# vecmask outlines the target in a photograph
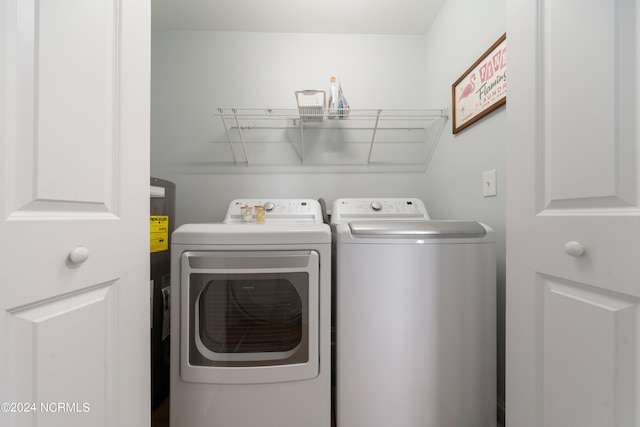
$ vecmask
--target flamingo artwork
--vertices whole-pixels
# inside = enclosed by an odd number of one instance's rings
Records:
[[[475,88],[475,81],[476,77],[475,73],[471,75],[469,84],[466,85],[463,90],[459,98],[458,102],[467,97],[472,93]]]

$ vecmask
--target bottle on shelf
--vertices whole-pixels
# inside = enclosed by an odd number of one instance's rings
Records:
[[[340,82],[338,85],[338,103],[337,108],[338,112],[337,114],[339,118],[344,118],[348,117],[350,107],[348,102],[345,97]]]
[[[336,115],[338,99],[338,94],[336,80],[336,76],[331,76],[330,83],[330,92],[328,104],[327,109],[328,107],[328,118],[334,118]]]

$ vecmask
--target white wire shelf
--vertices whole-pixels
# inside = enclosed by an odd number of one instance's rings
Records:
[[[379,131],[407,131],[418,130],[425,133],[425,143],[432,142],[428,160],[433,151],[442,130],[442,126],[432,126],[436,122],[444,122],[448,117],[448,109],[388,109],[376,108],[350,109],[339,111],[317,108],[284,109],[264,108],[228,108],[216,108],[215,115],[221,118],[235,165],[239,164],[234,145],[241,144],[244,160],[240,162],[249,166],[247,131],[264,129],[266,130],[299,128],[299,159],[301,164],[305,164],[305,132],[340,130],[359,131],[367,133],[366,141],[369,145],[368,153],[365,164],[369,166],[372,162],[372,155]],[[434,127],[439,129],[432,133]]]
[[[352,109],[342,110],[342,112],[331,111],[327,109],[305,108],[297,109],[247,108],[217,108],[216,115],[226,119],[239,119],[268,120],[277,119],[300,120],[307,121],[307,119],[324,121],[329,120],[335,117],[341,120],[370,120],[375,119],[386,120],[390,119],[397,120],[434,120],[441,117],[448,117],[448,109],[390,109],[374,108]]]

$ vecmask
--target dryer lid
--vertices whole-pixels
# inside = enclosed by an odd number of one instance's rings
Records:
[[[486,236],[487,230],[481,223],[473,221],[436,221],[431,220],[427,221],[357,221],[348,224],[352,235],[357,236],[385,236],[402,237],[400,236],[414,237],[418,236],[422,238],[459,238],[482,237]]]

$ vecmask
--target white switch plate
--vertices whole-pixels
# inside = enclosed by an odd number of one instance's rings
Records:
[[[496,170],[491,170],[483,173],[483,178],[482,182],[483,188],[483,196],[486,197],[497,196],[496,179]]]

